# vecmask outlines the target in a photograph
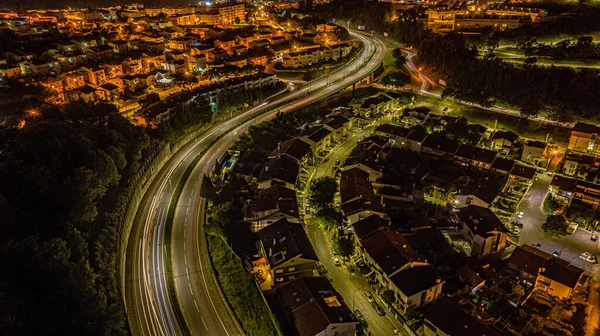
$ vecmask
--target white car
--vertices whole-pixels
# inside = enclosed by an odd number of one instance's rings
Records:
[[[597,257],[588,252],[583,252],[580,256],[580,258],[588,262],[592,263],[596,263],[597,261]]]
[[[402,332],[398,329],[394,329],[394,335],[398,336],[402,336]]]
[[[332,259],[335,266],[339,267],[341,266],[341,262],[339,258],[337,257],[333,257]]]
[[[519,212],[517,216],[520,220],[521,219],[524,217],[524,213],[523,212]]]

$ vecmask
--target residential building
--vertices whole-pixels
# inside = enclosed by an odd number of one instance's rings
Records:
[[[498,152],[490,150],[473,146],[468,144],[461,144],[458,150],[455,155],[456,159],[460,162],[470,165],[478,167],[487,169],[491,168],[493,162]]]
[[[598,145],[600,141],[599,136],[600,132],[599,128],[595,125],[579,122],[573,127],[569,141],[568,149],[575,152],[586,153],[595,156],[600,156],[600,148]]]
[[[297,163],[302,164],[310,156],[312,152],[310,144],[298,138],[294,138],[278,144],[278,145],[269,156],[268,158],[271,159],[280,157],[285,156],[291,159]]]
[[[259,189],[266,189],[274,185],[281,185],[291,189],[295,190],[295,185],[299,170],[299,165],[294,160],[283,157],[273,158],[268,160],[259,175],[257,180]]]
[[[519,137],[517,134],[511,131],[496,131],[493,135],[492,149],[496,150],[500,152],[507,153],[512,149]]]
[[[460,189],[454,196],[454,206],[458,207],[462,207],[466,205],[473,205],[486,208],[489,208],[494,201],[498,195],[500,191],[487,183],[471,183],[466,186]]]
[[[442,297],[423,309],[423,323],[418,333],[419,335],[428,336],[456,336],[460,335],[495,336],[500,336],[502,333],[494,329],[475,316],[471,313],[464,310],[456,303],[452,302],[450,298],[446,297]]]
[[[471,255],[478,258],[489,256],[498,256],[503,252],[506,247],[507,239],[507,230],[504,225],[490,209],[474,205],[467,205],[459,209],[457,216],[462,226],[461,231],[464,237],[469,243],[471,247]]]
[[[274,286],[279,286],[291,280],[301,277],[311,277],[315,275],[318,259],[316,254],[301,224],[288,222],[284,219],[281,219],[276,222],[261,229],[258,233],[261,254],[267,261],[270,274],[274,281]]]
[[[514,160],[507,159],[499,157],[496,157],[490,169],[497,173],[504,175],[509,175],[513,168],[515,164]]]
[[[424,258],[417,253],[401,234],[387,228],[376,230],[362,236],[357,250],[361,259],[372,271],[364,276],[377,284],[375,288],[380,292],[391,290],[394,294],[396,301],[393,305],[403,312],[410,308],[417,308],[436,300],[441,293],[443,282],[438,278],[434,269],[428,264]]]
[[[534,285],[535,289],[556,297],[560,299],[569,299],[578,291],[583,290],[584,274],[583,270],[573,265],[568,261],[552,255],[528,245],[522,245],[517,247],[510,257],[508,267],[513,270],[518,272],[525,280]]]
[[[252,232],[256,232],[269,225],[283,218],[292,223],[299,223],[299,218],[298,205],[295,191],[284,186],[280,185],[274,185],[259,192],[255,200],[248,200],[244,207],[244,221],[250,223],[250,228]]]
[[[455,155],[458,150],[460,146],[460,142],[458,141],[439,134],[431,134],[425,138],[421,146],[421,152],[433,155],[440,156],[451,156]]]
[[[276,290],[276,297],[271,308],[280,323],[284,335],[311,336],[354,336],[356,332],[356,326],[358,322],[340,294],[335,289],[328,279],[324,277],[303,277],[292,280]]]
[[[536,164],[542,160],[546,154],[547,144],[541,141],[527,140],[524,144],[523,151],[521,156],[521,160],[535,164]]]
[[[326,127],[322,125],[314,124],[305,129],[301,134],[299,138],[309,144],[313,152],[317,153],[326,149],[331,143],[331,136],[332,132]]]
[[[349,224],[353,224],[359,220],[372,214],[376,214],[382,217],[386,218],[387,216],[382,207],[380,198],[376,198],[373,192],[371,184],[369,181],[369,173],[357,168],[353,168],[348,170],[343,171],[340,182],[340,186],[341,204],[342,210]]]

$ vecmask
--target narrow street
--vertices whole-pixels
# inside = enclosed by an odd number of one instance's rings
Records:
[[[332,249],[324,231],[318,227],[311,215],[305,215],[304,220],[307,233],[321,262],[328,271],[328,276],[336,289],[342,296],[349,307],[353,310],[358,309],[367,321],[372,335],[394,335],[394,329],[400,328],[400,323],[389,312],[384,316],[378,315],[366,298],[363,291],[371,289],[359,271],[352,275],[345,266],[339,267],[334,266]],[[371,135],[376,127],[381,123],[391,121],[391,117],[386,117],[357,132],[331,150],[325,160],[321,161],[312,172],[312,176],[305,174],[306,179],[310,179],[328,176],[332,177],[337,173],[334,169],[337,159],[342,163],[359,141]],[[305,209],[305,203],[302,199],[302,209]]]

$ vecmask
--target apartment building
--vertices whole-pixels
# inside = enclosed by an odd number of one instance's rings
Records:
[[[321,62],[340,59],[348,55],[353,47],[347,44],[341,44],[329,47],[316,47],[298,52],[294,52],[284,55],[283,60],[283,66],[286,68],[296,68],[308,66]]]
[[[462,227],[461,231],[464,237],[469,243],[471,247],[471,255],[478,258],[489,256],[498,256],[503,252],[506,247],[508,237],[506,228],[496,215],[488,208],[475,205],[467,205],[459,209],[457,215]]]
[[[600,146],[599,148],[600,139],[599,135],[600,133],[600,129],[595,125],[579,122],[573,127],[569,141],[568,149],[572,151],[582,153],[586,153],[595,156],[600,156]]]

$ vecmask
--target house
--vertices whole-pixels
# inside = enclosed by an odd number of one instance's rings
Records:
[[[299,219],[298,204],[295,191],[284,186],[280,185],[275,185],[260,191],[257,196],[256,200],[248,200],[244,207],[244,221],[249,222],[251,231],[256,232],[269,225],[283,218],[292,223],[298,223]]]
[[[375,181],[383,176],[383,174],[377,163],[377,153],[383,148],[378,144],[367,140],[360,143],[354,148],[344,162],[342,168],[344,171],[356,168],[360,169],[368,173],[370,181]]]
[[[581,206],[592,209],[595,211],[600,208],[600,185],[590,182],[578,180],[576,184],[571,203],[576,203]]]
[[[175,115],[176,107],[171,106],[165,102],[161,101],[150,105],[138,111],[134,116],[136,120],[138,125],[151,127],[152,128],[157,128],[161,124],[168,121]]]
[[[313,152],[316,153],[326,149],[331,143],[331,136],[332,132],[326,127],[322,125],[313,125],[306,128],[300,135],[300,139],[304,141],[310,145]]]
[[[571,178],[557,174],[555,174],[550,184],[549,189],[553,194],[565,197],[571,199],[576,189],[577,181],[576,179]]]
[[[371,184],[369,181],[369,173],[357,168],[353,168],[348,170],[343,171],[340,182],[341,205],[343,213],[349,224],[353,224],[361,219],[370,215],[375,214],[385,218],[387,215],[383,209],[379,198],[376,198],[373,192]]]
[[[524,279],[533,284],[535,289],[556,297],[560,299],[566,299],[571,298],[573,294],[583,289],[584,276],[584,271],[578,267],[572,265],[569,261],[559,258],[528,245],[521,245],[516,248],[509,259],[509,268],[518,272]]]
[[[468,144],[461,144],[458,150],[455,155],[457,160],[466,164],[487,169],[491,168],[491,167],[498,152],[490,150],[473,146]]]
[[[410,150],[410,146],[411,142],[408,140],[408,136],[411,132],[411,129],[389,124],[382,124],[376,129],[375,134],[380,136],[388,138],[391,145],[394,147]]]
[[[358,252],[365,265],[371,269],[370,273],[366,274],[365,278],[377,284],[375,288],[380,292],[391,290],[396,298],[395,307],[403,312],[410,308],[417,308],[436,300],[441,293],[443,282],[437,277],[434,269],[428,264],[424,258],[417,253],[402,235],[390,229],[386,228],[375,231],[360,238]]]
[[[303,277],[292,280],[276,290],[276,300],[272,304],[271,309],[278,319],[284,335],[313,336],[352,336],[356,334],[356,326],[358,322],[340,294],[335,289],[328,279],[324,277]]]
[[[317,122],[316,124],[322,125],[331,132],[330,136],[332,141],[336,142],[340,142],[343,138],[347,136],[351,127],[351,124],[348,119],[340,115],[330,115],[324,119]]]
[[[0,78],[2,79],[13,78],[19,76],[21,73],[21,67],[18,65],[4,64],[0,64]]]
[[[386,201],[391,200],[391,201],[410,202],[414,202],[415,200],[414,194],[415,188],[414,182],[404,182],[406,183],[393,184],[377,183],[373,183],[373,187],[376,188],[376,196],[381,198],[382,203],[385,205]]]
[[[91,103],[95,102],[99,99],[96,94],[97,89],[88,85],[85,85],[74,89],[68,92],[67,98],[69,102],[79,101],[83,101],[87,103]]]
[[[427,134],[424,130],[418,129],[414,129],[409,133],[406,140],[407,140],[407,149],[408,149],[415,152],[421,152],[423,142],[427,138]]]
[[[259,189],[265,189],[275,185],[283,185],[290,189],[295,189],[295,185],[299,170],[299,165],[292,160],[285,157],[278,158],[273,158],[268,160],[259,174],[257,181]]]
[[[467,205],[475,205],[480,207],[489,208],[494,201],[498,195],[500,191],[492,186],[480,183],[470,183],[457,192],[454,196],[454,206],[459,207]]]
[[[492,149],[505,153],[509,152],[513,147],[516,142],[519,138],[517,134],[511,131],[496,131],[493,136]]]
[[[579,122],[573,127],[569,141],[568,149],[572,151],[583,153],[587,153],[594,156],[598,156],[600,153],[600,149],[598,145],[600,140],[599,136],[600,132],[599,128],[595,125]]]
[[[522,160],[528,162],[536,164],[543,159],[546,153],[547,145],[545,142],[531,140],[527,140],[524,145],[521,157]]]
[[[466,285],[470,289],[472,293],[485,286],[485,279],[477,272],[467,265],[463,265],[462,267],[458,269],[457,273],[460,281]]]
[[[514,160],[507,159],[499,157],[496,157],[491,167],[491,170],[497,173],[504,175],[509,175],[513,168],[515,164]]]
[[[294,161],[299,164],[301,164],[310,156],[312,152],[310,144],[298,138],[294,138],[279,144],[268,157],[270,159],[277,158],[282,156],[286,156]]]
[[[504,225],[490,209],[474,205],[467,205],[459,209],[458,214],[458,218],[462,226],[462,231],[463,237],[471,244],[471,255],[478,258],[486,257],[487,255],[498,256],[503,252],[506,247],[507,237],[507,231]]]
[[[121,95],[121,88],[118,86],[112,83],[108,82],[100,86],[100,90],[98,90],[98,95],[100,100],[108,101],[113,102],[119,100]]]
[[[425,138],[421,146],[421,152],[429,154],[438,156],[442,156],[455,155],[459,148],[460,142],[458,141],[439,134],[431,134]]]
[[[317,32],[333,32],[337,29],[337,25],[328,23],[323,23],[325,24],[317,24],[315,27]]]
[[[386,92],[377,94],[366,99],[362,104],[358,106],[358,114],[368,119],[371,119],[378,115],[382,115],[389,112],[393,109],[398,108],[400,103],[400,98],[401,96],[392,92]]]
[[[536,169],[532,167],[527,166],[520,164],[515,164],[509,175],[509,178],[512,179],[528,184],[530,184],[535,176],[536,172]]]
[[[355,244],[360,247],[360,240],[365,237],[376,231],[384,229],[388,227],[388,223],[383,219],[379,216],[375,215],[371,215],[366,217],[359,220],[352,224],[355,240]]]
[[[429,336],[457,336],[461,335],[494,336],[500,336],[501,332],[497,331],[490,326],[486,325],[483,321],[472,314],[464,310],[457,304],[453,302],[448,297],[441,297],[440,299],[423,309],[423,317],[424,321],[418,335]]]
[[[314,275],[317,266],[318,258],[301,224],[288,222],[284,219],[281,219],[276,222],[261,229],[257,234],[259,238],[260,251],[261,255],[267,260],[270,274],[274,281],[275,286],[281,285],[293,279],[298,278],[303,276],[310,277]]]

